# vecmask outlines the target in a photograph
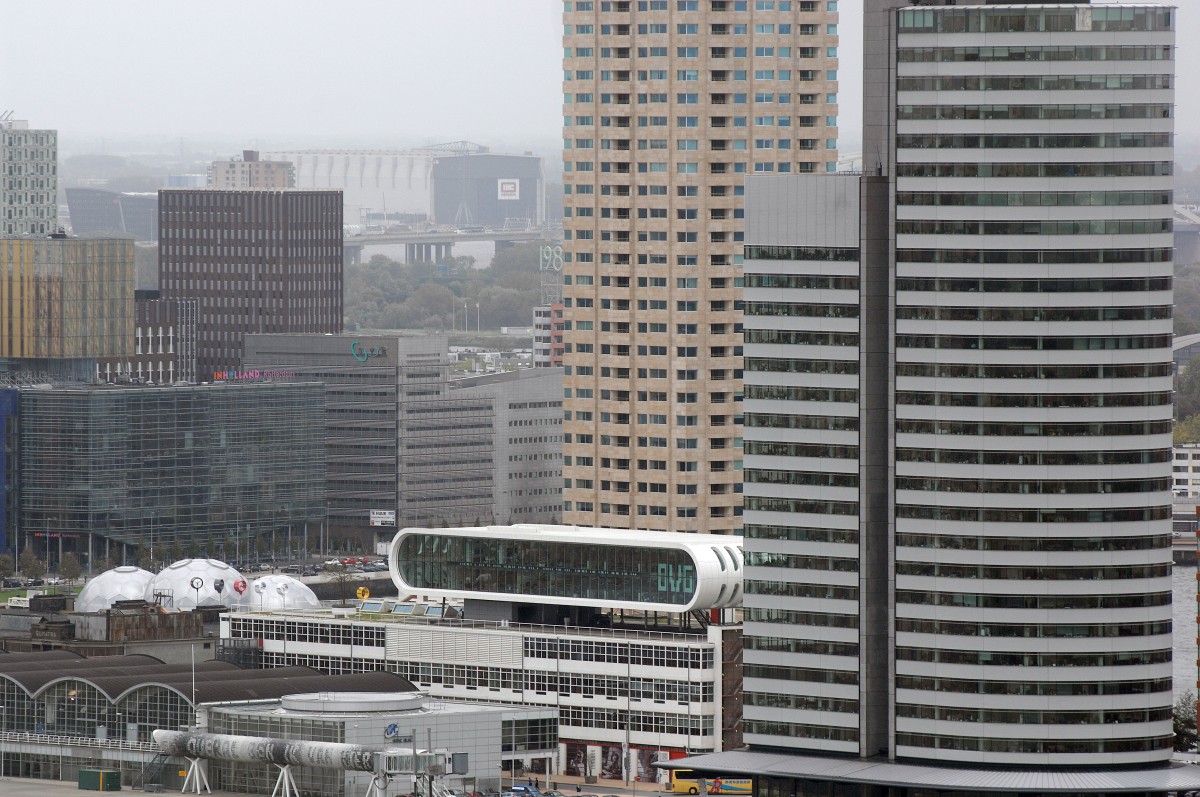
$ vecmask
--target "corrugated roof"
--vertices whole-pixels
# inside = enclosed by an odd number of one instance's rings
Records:
[[[63,678],[73,678],[90,684],[114,701],[137,688],[158,686],[173,689],[189,699],[194,685],[198,703],[236,702],[277,699],[285,695],[329,691],[356,692],[405,692],[417,689],[410,681],[396,674],[380,671],[339,675],[325,675],[309,667],[297,666],[260,670],[243,670],[230,663],[218,661],[197,662],[194,672],[191,664],[165,664],[153,656],[140,655],[99,657],[87,659],[62,650],[36,653],[0,655],[0,677],[6,677],[22,686],[31,696]]]
[[[1116,770],[1077,770],[991,769],[899,763],[875,758],[859,759],[740,750],[670,760],[669,768],[687,768],[729,775],[752,775],[788,778],[814,778],[846,783],[919,788],[933,788],[984,793],[993,792],[1041,793],[1057,794],[1180,791],[1200,789],[1200,765],[1174,764],[1157,768]]]
[[[34,694],[49,682],[65,677],[77,677],[85,679],[90,675],[98,675],[106,671],[140,671],[153,666],[164,667],[163,661],[151,656],[139,655],[109,656],[86,659],[46,661],[45,666],[25,668],[34,662],[22,662],[20,667],[7,669],[3,666],[5,659],[0,658],[0,675],[8,677],[22,686],[30,695]]]

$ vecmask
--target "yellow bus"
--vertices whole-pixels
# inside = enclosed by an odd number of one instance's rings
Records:
[[[692,769],[672,769],[670,773],[670,778],[667,791],[677,794],[742,795],[750,795],[752,791],[752,779],[741,777],[700,776]]]

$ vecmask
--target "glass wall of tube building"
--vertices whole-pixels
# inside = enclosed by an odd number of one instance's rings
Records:
[[[169,386],[103,386],[20,389],[18,402],[17,505],[15,523],[8,523],[7,549],[19,555],[28,547],[55,567],[65,553],[74,552],[86,567],[104,563],[169,562],[181,557],[202,555],[229,560],[315,546],[325,517],[324,387],[318,383],[260,383]]]

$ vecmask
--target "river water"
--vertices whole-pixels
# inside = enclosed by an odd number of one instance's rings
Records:
[[[1176,697],[1188,689],[1196,690],[1197,672],[1197,593],[1197,566],[1176,564],[1173,569],[1173,623],[1174,645],[1173,669],[1174,689]]]

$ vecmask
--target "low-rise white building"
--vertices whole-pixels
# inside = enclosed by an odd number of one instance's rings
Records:
[[[558,753],[555,760],[512,751],[527,771],[621,780],[657,781],[660,777],[652,765],[656,760],[740,746],[741,628],[733,616],[741,600],[741,539],[734,537],[533,525],[505,527],[401,530],[391,545],[391,571],[402,597],[420,594],[432,603],[370,599],[354,607],[291,612],[240,610],[222,617],[222,644],[259,647],[265,668],[302,664],[330,674],[382,670],[401,674],[435,698],[552,707],[558,712]],[[444,609],[453,602],[463,607],[450,619]]]

